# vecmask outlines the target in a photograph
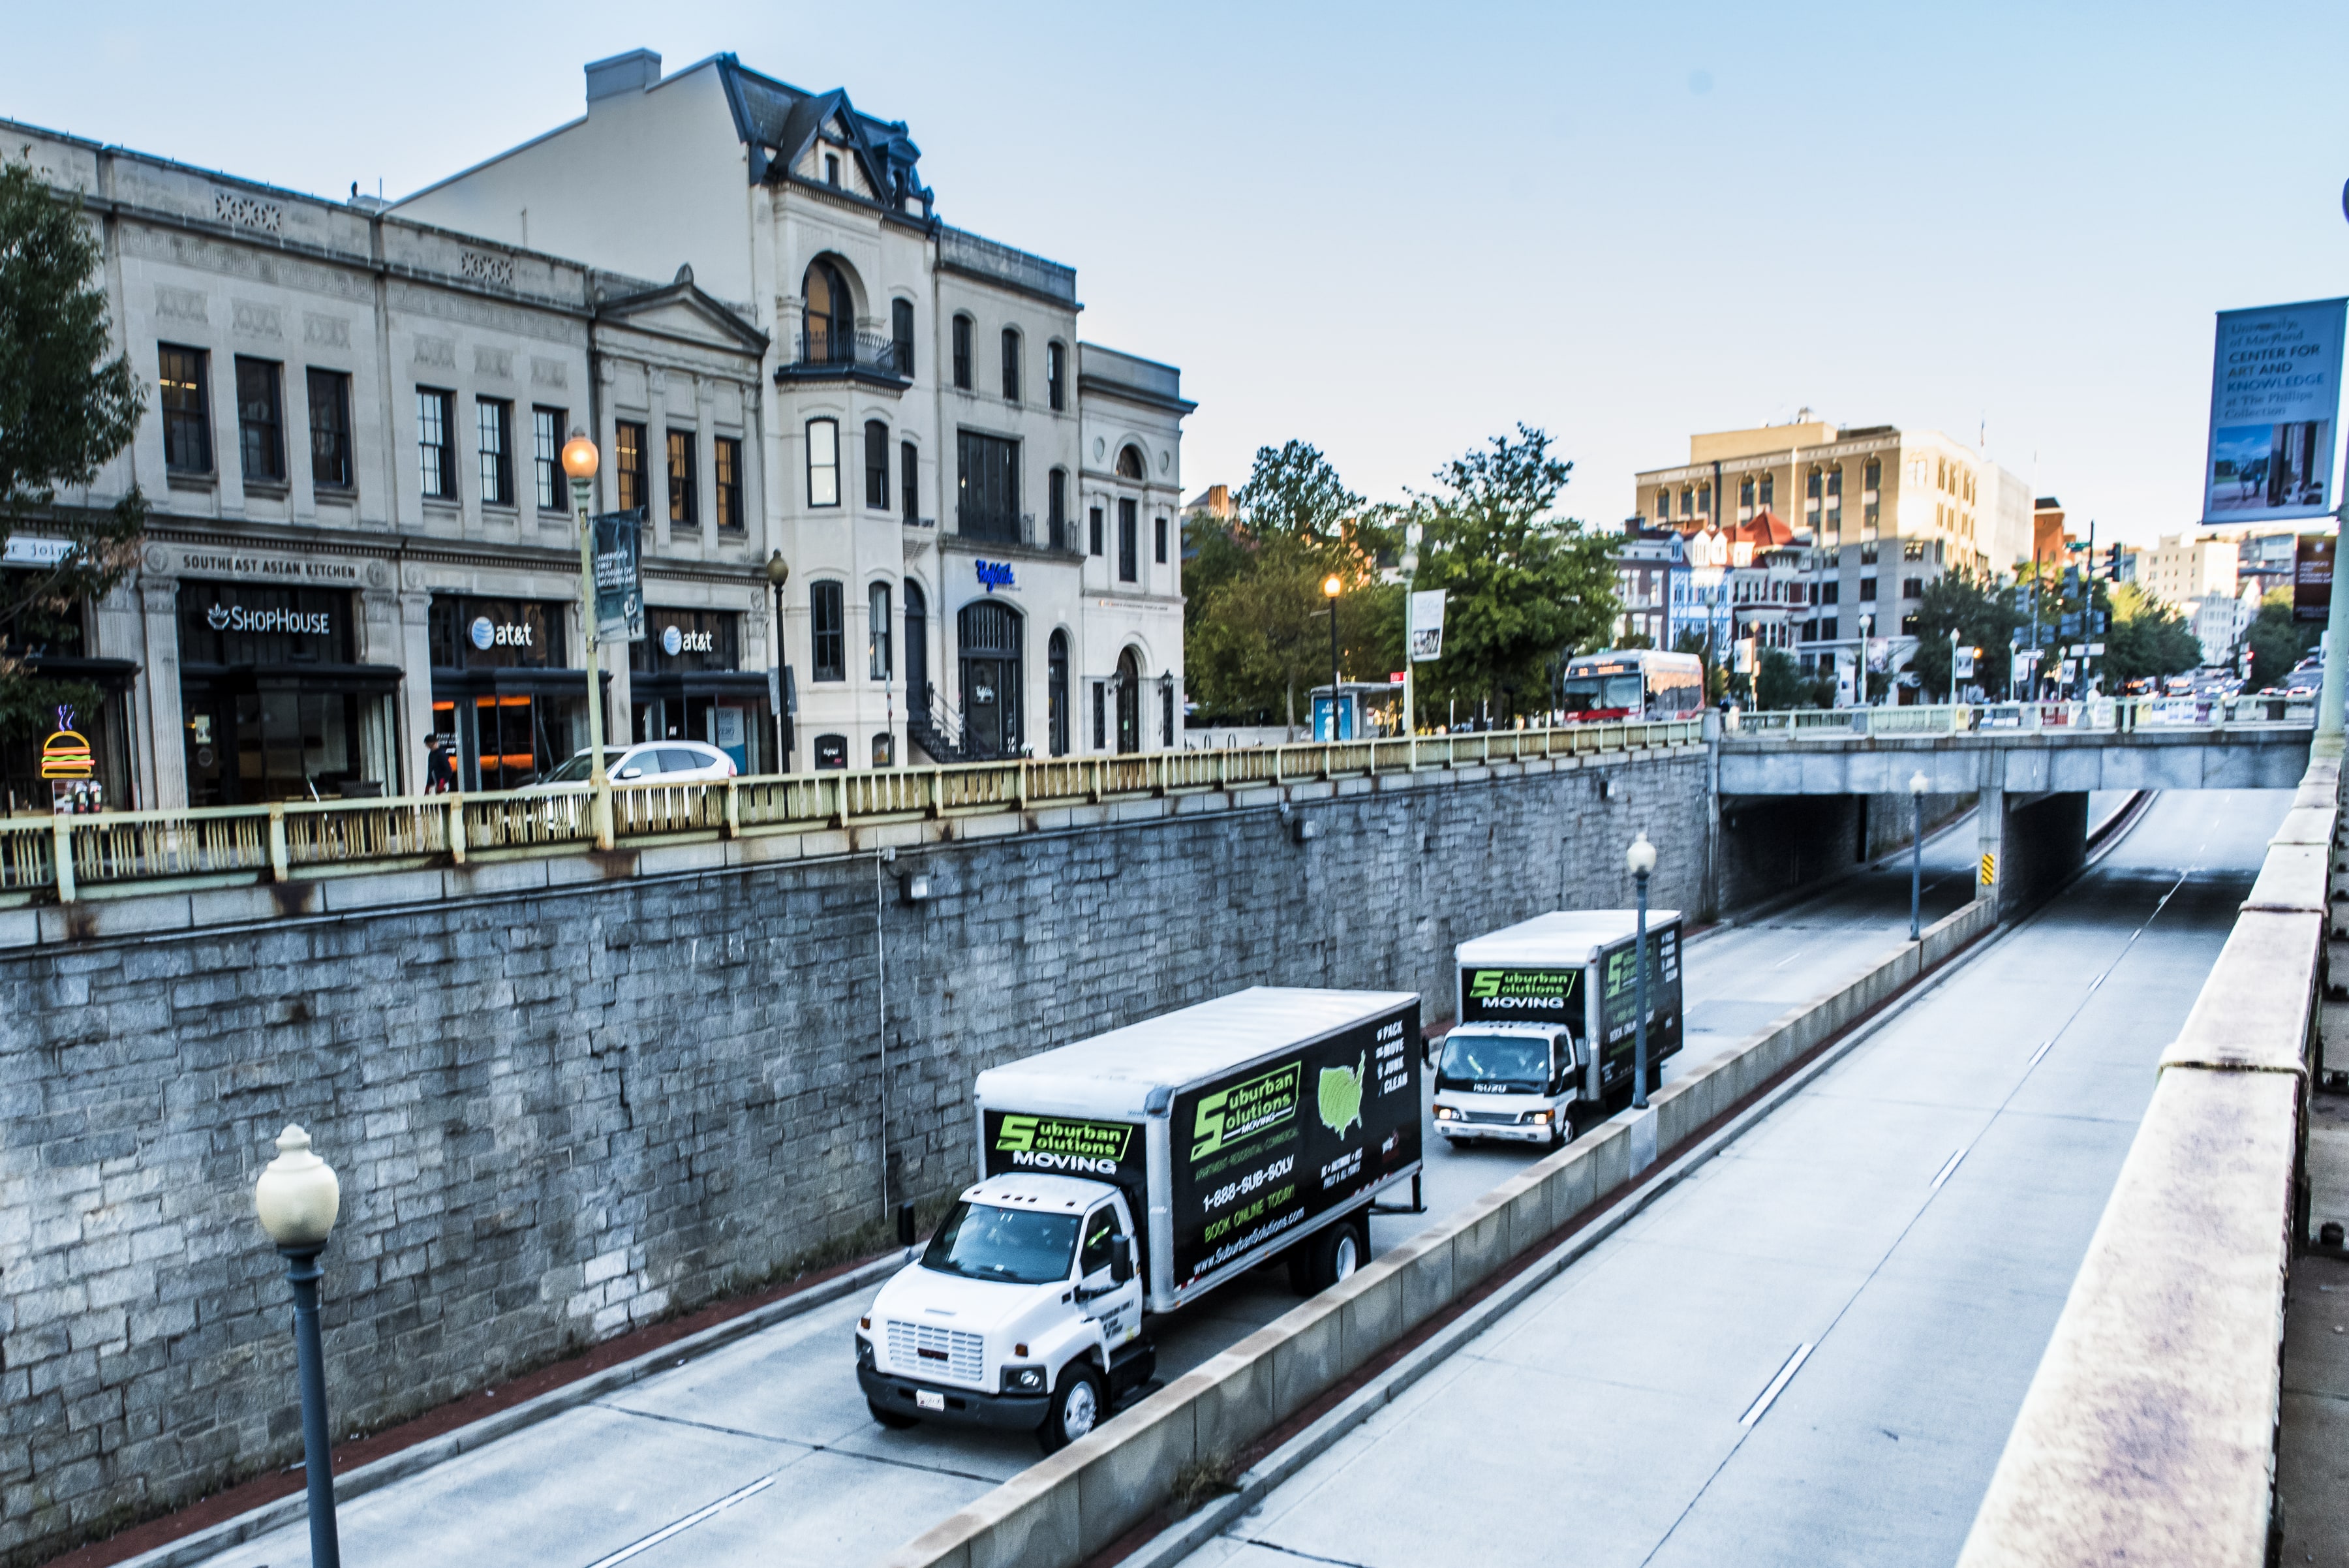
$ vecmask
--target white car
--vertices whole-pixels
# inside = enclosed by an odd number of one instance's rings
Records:
[[[674,740],[666,740],[624,747],[605,747],[605,772],[614,784],[682,783],[722,780],[735,775],[738,771],[730,755],[708,743]],[[591,782],[592,753],[584,749],[526,787],[534,790]]]

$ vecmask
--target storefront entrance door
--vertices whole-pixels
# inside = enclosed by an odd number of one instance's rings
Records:
[[[999,602],[984,600],[966,607],[957,616],[965,745],[989,757],[1016,755],[1021,744],[1020,686],[1022,672],[1020,652],[1022,624],[1020,615]]]

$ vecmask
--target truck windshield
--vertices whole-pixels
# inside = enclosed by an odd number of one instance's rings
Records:
[[[1015,1210],[958,1201],[931,1241],[922,1259],[923,1267],[996,1282],[1032,1284],[1068,1280],[1080,1222],[1078,1215]]]
[[[1449,1083],[1504,1083],[1527,1085],[1527,1092],[1540,1092],[1551,1074],[1549,1044],[1539,1038],[1456,1030],[1447,1036],[1438,1069],[1438,1088]]]

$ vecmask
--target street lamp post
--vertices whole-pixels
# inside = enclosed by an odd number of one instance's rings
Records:
[[[1328,603],[1330,630],[1330,649],[1332,672],[1329,738],[1333,742],[1340,740],[1340,662],[1337,616],[1337,600],[1342,590],[1342,585],[1338,576],[1332,575],[1325,579],[1322,589]]]
[[[775,694],[776,773],[790,773],[793,739],[787,708],[786,670],[784,639],[784,588],[791,571],[779,550],[772,551],[764,571],[773,597],[776,680]]]
[[[1635,880],[1637,911],[1635,935],[1635,1040],[1633,1107],[1644,1110],[1648,1105],[1648,959],[1647,919],[1650,877],[1656,862],[1657,851],[1641,830],[1627,850],[1626,862]]]
[[[1864,707],[1871,705],[1872,700],[1869,690],[1870,639],[1873,618],[1872,614],[1863,613],[1857,618],[1860,634],[1858,652],[1857,690],[1857,704]]]
[[[593,569],[593,545],[589,509],[592,500],[592,484],[600,459],[596,446],[583,431],[575,428],[562,450],[562,463],[569,479],[579,538],[581,603],[585,651],[594,828],[598,847],[609,851],[614,846],[609,782],[606,774],[603,727],[603,693],[601,689]]]
[[[1415,687],[1414,651],[1412,646],[1412,607],[1422,534],[1421,524],[1413,521],[1405,525],[1405,548],[1401,560],[1404,581],[1405,630],[1403,698],[1407,768],[1415,772],[1416,757]]]
[[[1914,774],[1909,783],[1912,802],[1912,871],[1910,941],[1918,941],[1920,936],[1921,846],[1921,802],[1930,782],[1920,769]]]
[[[318,1308],[321,1270],[317,1262],[338,1214],[339,1189],[333,1169],[311,1151],[309,1137],[300,1127],[289,1124],[274,1142],[279,1152],[255,1183],[255,1205],[260,1222],[288,1264],[286,1276],[294,1300],[312,1568],[339,1568]]]

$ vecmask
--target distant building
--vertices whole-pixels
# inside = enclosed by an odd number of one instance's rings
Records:
[[[2066,560],[2066,551],[2079,541],[2064,528],[2064,513],[2058,497],[2042,496],[2033,500],[2031,530],[2031,560],[2060,564]]]
[[[1804,413],[1792,424],[1692,435],[1687,464],[1640,472],[1635,480],[1642,525],[1709,535],[1768,519],[1768,536],[1736,540],[1754,548],[1739,576],[1707,585],[1693,562],[1685,587],[1674,583],[1673,631],[1682,628],[1682,594],[1691,620],[1792,649],[1807,672],[1857,666],[1862,656],[1876,670],[1899,670],[1915,647],[1915,620],[1926,583],[1953,567],[1994,578],[2029,556],[2034,524],[2031,493],[2023,479],[1939,431],[1903,431],[1895,426],[1838,427]]]
[[[1642,639],[1651,648],[1670,649],[1673,633],[1671,619],[1672,586],[1675,576],[1685,570],[1686,561],[1682,536],[1672,530],[1644,527],[1639,518],[1626,521],[1615,559],[1619,597],[1623,607],[1616,641],[1626,646]]]
[[[2238,546],[2234,540],[2213,535],[2192,536],[2174,535],[2163,536],[2156,546],[2139,553],[2137,581],[2141,590],[2184,611],[2205,598],[2215,597],[2232,602],[2238,591]]]
[[[2223,666],[2231,661],[2238,643],[2258,612],[2259,596],[2256,588],[2246,588],[2240,595],[2218,590],[2199,597],[2183,607],[2201,648],[2201,662],[2206,666]]]
[[[2328,520],[2315,519],[2305,524],[2287,523],[2251,524],[2236,535],[2238,587],[2253,588],[2260,594],[2292,587],[2298,538],[2304,525],[2312,532],[2332,533]]]
[[[1227,523],[1237,516],[1237,509],[1227,484],[1218,483],[1211,485],[1183,505],[1182,510],[1186,519],[1202,517]]]

